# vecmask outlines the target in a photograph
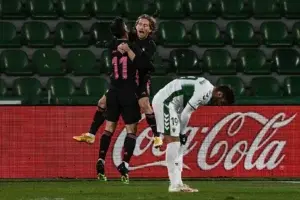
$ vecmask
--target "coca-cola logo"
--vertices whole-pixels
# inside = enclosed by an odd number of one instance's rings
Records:
[[[197,156],[195,160],[201,170],[211,170],[217,167],[221,167],[227,170],[232,170],[243,162],[243,169],[248,170],[254,169],[259,170],[267,169],[271,170],[277,167],[284,159],[286,155],[283,152],[287,142],[284,140],[273,139],[279,130],[292,122],[297,114],[287,117],[285,113],[281,112],[269,118],[255,112],[235,112],[226,116],[222,119],[215,123],[213,127],[187,127],[184,131],[189,133],[188,141],[185,146],[181,147],[180,151],[186,156],[192,151],[196,151],[195,147],[200,145]],[[130,170],[135,170],[148,167],[159,166],[166,166],[164,153],[166,152],[154,148],[152,144],[151,128],[145,128],[138,136],[135,149],[134,154],[143,163],[136,165],[131,162]],[[113,147],[113,162],[116,167],[122,162],[122,149],[126,135],[126,131],[124,128],[119,135]],[[250,132],[253,137],[238,141],[230,146],[228,140],[246,132]],[[260,125],[260,130],[247,130],[244,126],[249,119]],[[204,141],[197,141],[194,139],[197,134],[205,134]],[[149,156],[143,159],[143,154],[150,150],[153,156],[153,160],[149,160]],[[226,133],[226,139],[221,140],[218,135]],[[184,164],[184,168],[191,169],[188,165]],[[211,159],[216,157],[218,159]]]

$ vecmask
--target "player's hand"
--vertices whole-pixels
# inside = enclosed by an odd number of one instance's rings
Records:
[[[185,145],[187,141],[187,135],[185,134],[180,134],[179,136],[180,140],[180,144],[183,145]]]
[[[127,43],[122,43],[121,45],[123,46],[121,48],[126,52],[130,51],[131,50],[128,45]]]
[[[122,44],[120,44],[119,46],[118,44],[117,50],[122,54],[126,53],[125,52],[125,51],[122,46]]]

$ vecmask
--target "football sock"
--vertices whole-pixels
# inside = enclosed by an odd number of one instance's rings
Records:
[[[97,132],[100,126],[104,123],[105,119],[105,114],[104,116],[105,111],[106,110],[100,107],[98,107],[98,108],[94,115],[93,122],[91,124],[89,132],[90,133],[94,135],[96,135]]]
[[[124,152],[123,161],[127,163],[129,163],[130,160],[133,154],[135,148],[136,142],[136,135],[132,133],[127,133],[127,135],[124,142]]]
[[[178,164],[180,164],[176,162],[177,157],[178,159],[178,154],[180,146],[180,142],[172,142],[168,144],[167,143],[166,156],[166,161],[167,165],[168,173],[169,178],[171,187],[176,187],[178,184],[178,177],[175,175],[178,175],[177,171],[178,169]]]
[[[178,163],[178,164],[175,169],[176,179],[177,184],[182,185],[183,185],[182,179],[183,163],[183,151],[181,151],[181,147],[180,147],[178,155],[176,159],[176,163]]]
[[[156,122],[154,113],[150,114],[146,114],[146,120],[148,124],[152,130],[153,134],[155,137],[159,137],[160,135],[157,131]]]
[[[104,162],[109,146],[111,141],[112,133],[108,131],[105,130],[100,140],[99,158],[100,160],[101,158]]]

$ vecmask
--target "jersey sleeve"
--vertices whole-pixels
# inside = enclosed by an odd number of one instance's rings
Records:
[[[212,96],[212,92],[214,88],[214,87],[208,80],[204,79],[205,80],[196,80],[194,93],[193,94],[191,98],[188,102],[188,103],[192,108],[197,109],[199,106],[208,104]]]

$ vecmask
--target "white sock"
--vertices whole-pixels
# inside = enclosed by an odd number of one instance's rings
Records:
[[[178,165],[176,165],[175,171],[176,181],[178,185],[183,185],[182,178],[183,162],[183,153],[179,152],[177,157],[176,159],[176,163],[178,163]]]
[[[166,154],[166,160],[168,172],[169,179],[170,181],[171,187],[176,187],[178,183],[178,181],[176,177],[176,159],[178,158],[178,154],[180,146],[180,142],[172,142],[167,145]]]

